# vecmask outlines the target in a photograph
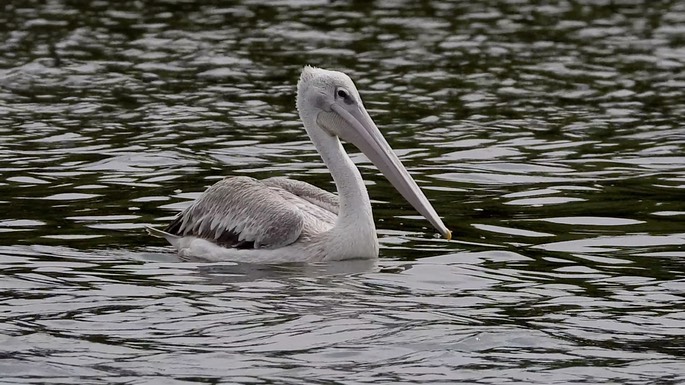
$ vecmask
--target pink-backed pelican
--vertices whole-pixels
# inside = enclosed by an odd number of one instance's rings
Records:
[[[150,234],[166,238],[177,250],[181,257],[196,257],[212,261],[225,260],[253,262],[321,261],[377,258],[379,249],[369,196],[360,173],[343,148],[340,139],[350,142],[365,154],[409,203],[420,213],[447,239],[451,239],[451,234],[428,200],[392,150],[367,112],[352,80],[344,73],[307,66],[303,69],[297,88],[297,109],[306,131],[332,175],[338,194],[336,195],[304,182],[278,177],[259,180],[244,176],[228,177],[212,185],[186,209],[179,214],[164,231],[148,227]]]

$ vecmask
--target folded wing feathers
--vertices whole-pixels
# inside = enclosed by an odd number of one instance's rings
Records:
[[[279,194],[255,179],[247,177],[230,177],[217,182],[209,188],[189,207],[180,214],[165,231],[178,235],[192,235],[207,239],[229,247],[277,248],[296,242],[303,228],[303,216],[297,208],[290,204]]]
[[[308,183],[283,177],[272,177],[261,181],[266,185],[283,189],[313,204],[331,212],[337,215],[339,208],[339,197],[335,194],[312,185]]]

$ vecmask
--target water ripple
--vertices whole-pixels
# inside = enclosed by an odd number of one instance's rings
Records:
[[[680,2],[586,1],[543,4],[528,1],[418,2],[241,1],[234,4],[178,4],[23,2],[10,0],[0,18],[0,238],[2,358],[0,366],[4,381],[15,383],[109,382],[368,383],[682,383],[685,282],[682,189],[685,183],[682,31],[685,9]],[[456,236],[452,243],[439,239],[397,196],[364,155],[352,154],[368,182],[381,243],[381,260],[331,264],[261,266],[180,261],[167,246],[145,236],[143,225],[164,223],[222,175],[291,176],[332,190],[332,180],[301,127],[294,104],[296,78],[304,63],[346,70],[356,81],[371,115]]]

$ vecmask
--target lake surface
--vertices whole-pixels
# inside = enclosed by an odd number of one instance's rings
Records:
[[[360,383],[685,384],[685,5],[683,1],[583,0],[544,3],[531,0],[489,1],[211,1],[153,1],[7,1],[0,10],[0,382],[33,384],[102,383],[141,384],[247,383],[264,384],[355,384]],[[379,261],[275,266],[180,261],[169,246],[144,234],[144,224],[163,226],[205,188],[224,175],[289,176],[333,190],[331,179],[301,126],[294,107],[295,84],[304,63],[347,72],[356,82],[369,112],[454,234],[453,242],[442,241],[364,157],[348,146],[367,181],[381,244]]]

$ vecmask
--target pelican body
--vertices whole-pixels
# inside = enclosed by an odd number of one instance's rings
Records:
[[[178,215],[164,231],[148,227],[150,234],[168,239],[182,257],[194,257],[212,261],[228,260],[254,262],[319,261],[377,258],[379,249],[369,196],[360,173],[345,151],[340,140],[350,142],[365,154],[409,203],[420,213],[449,241],[451,234],[425,196],[392,150],[367,112],[352,80],[344,73],[305,66],[299,79],[297,93],[297,109],[305,129],[331,174],[338,192],[336,195],[304,182],[278,177],[261,180],[243,176],[224,178],[210,187],[186,209]]]

